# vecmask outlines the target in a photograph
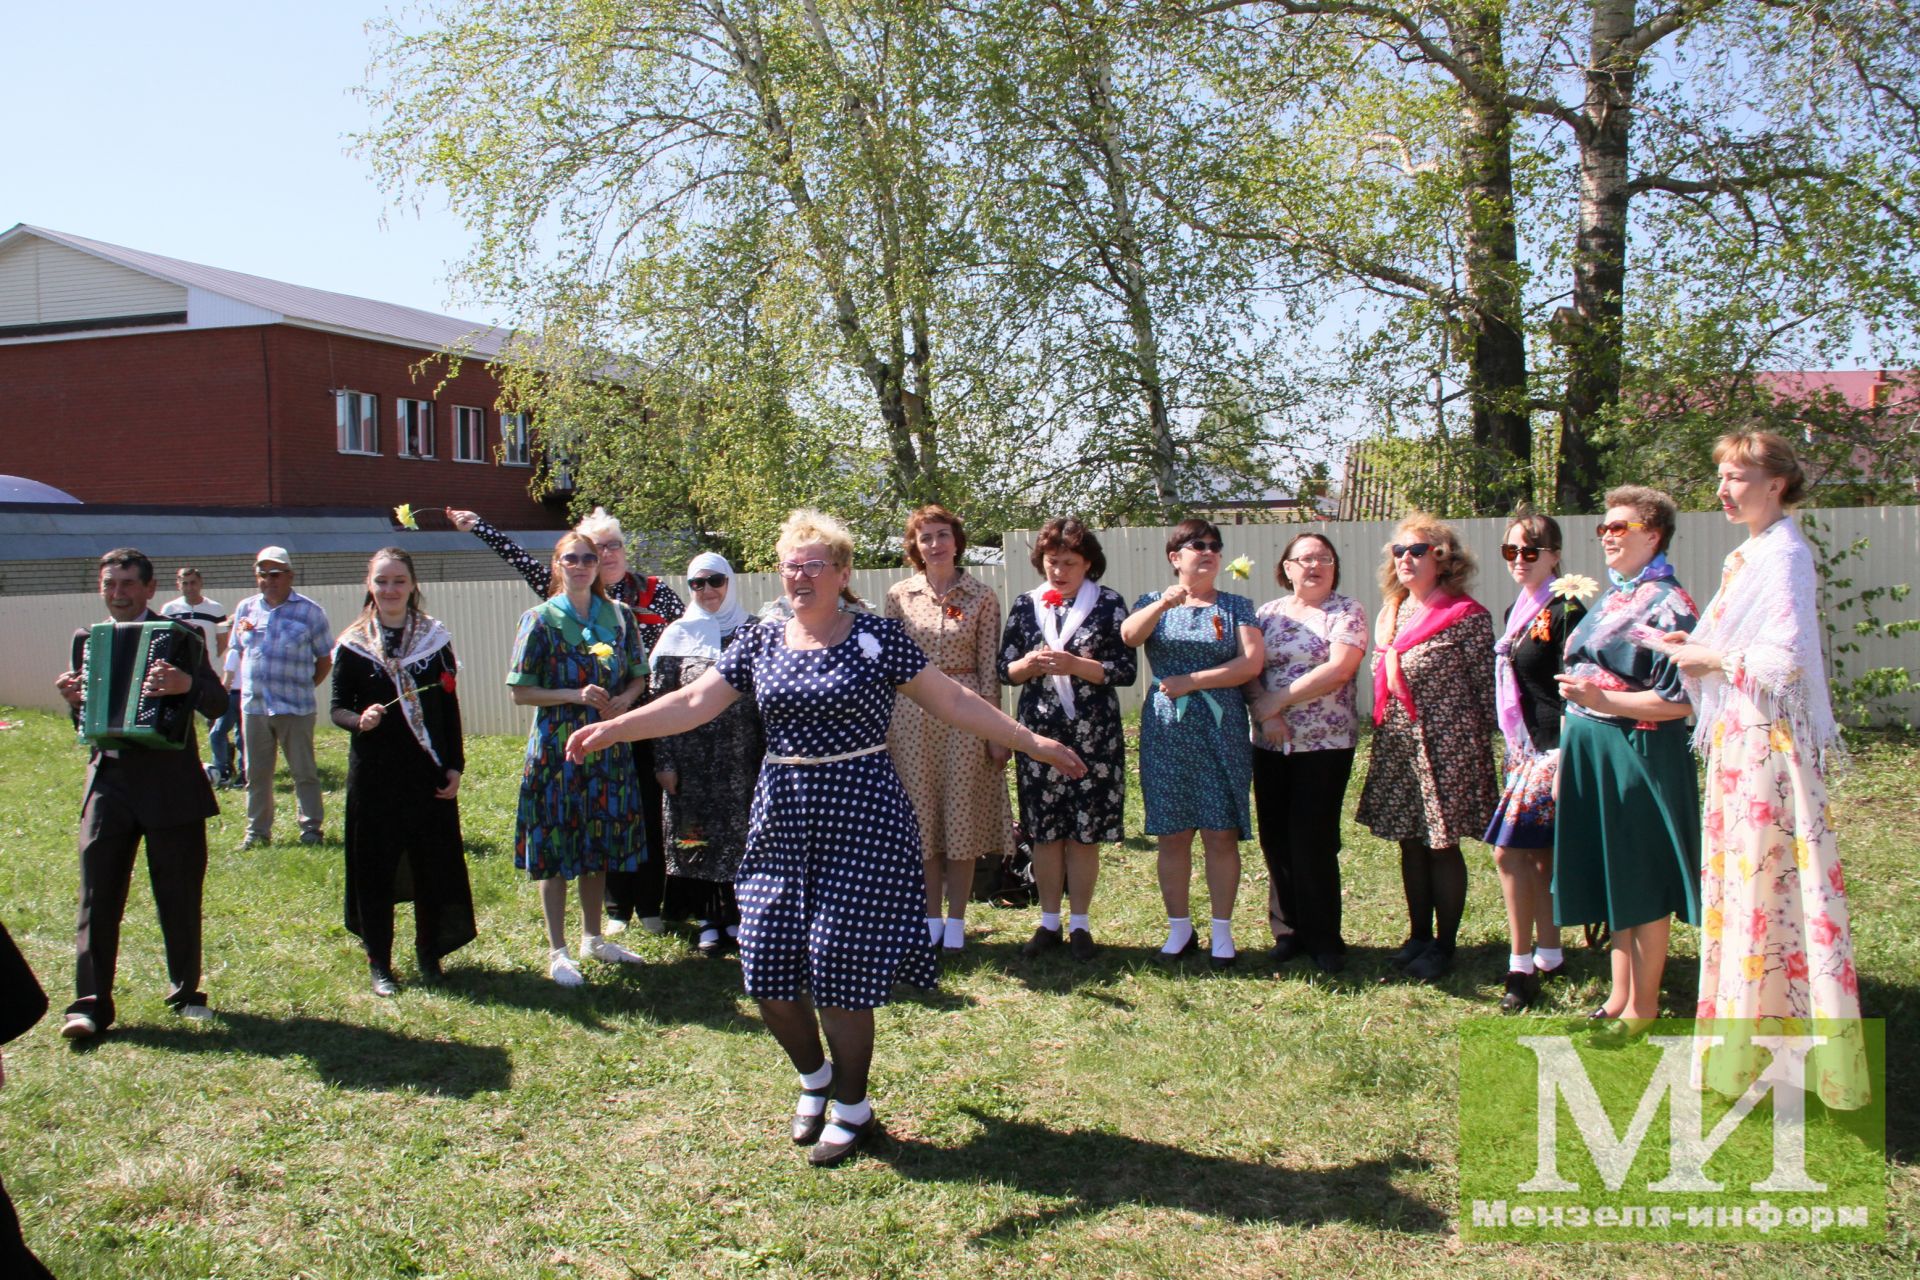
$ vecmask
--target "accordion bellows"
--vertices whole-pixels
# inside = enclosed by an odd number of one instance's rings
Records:
[[[150,699],[141,692],[144,679],[155,662],[164,661],[192,674],[201,666],[204,643],[198,629],[176,622],[103,622],[90,626],[81,668],[83,696],[79,725],[79,739],[101,748],[137,747],[178,750],[190,739],[193,710],[191,693]]]

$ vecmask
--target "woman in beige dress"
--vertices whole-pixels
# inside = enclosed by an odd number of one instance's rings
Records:
[[[1005,748],[957,730],[903,698],[897,707],[888,740],[895,766],[912,801],[921,826],[929,945],[956,952],[963,947],[965,916],[978,857],[1003,855],[1011,846],[1011,814],[1004,771],[1009,755]],[[1003,611],[992,589],[959,565],[967,540],[961,520],[940,505],[927,505],[911,514],[905,530],[905,554],[919,572],[888,589],[883,613],[902,622],[908,635],[941,671],[998,708],[997,657]]]

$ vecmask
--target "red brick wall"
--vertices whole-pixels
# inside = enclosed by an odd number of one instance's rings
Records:
[[[469,360],[446,385],[442,365],[416,375],[412,367],[430,355],[427,351],[277,324],[0,346],[0,470],[52,484],[87,502],[280,507],[390,507],[406,501],[421,511],[451,505],[475,509],[503,528],[561,528],[565,523],[561,506],[535,502],[526,491],[531,469],[499,465],[492,458],[499,441],[498,384],[483,364]],[[378,399],[380,457],[349,455],[337,451],[334,388],[373,393]],[[400,458],[395,404],[402,396],[435,402],[435,458]],[[481,408],[485,414],[484,462],[453,462],[454,406]]]

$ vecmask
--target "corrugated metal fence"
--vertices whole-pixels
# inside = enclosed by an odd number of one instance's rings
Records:
[[[450,628],[465,672],[460,698],[470,733],[524,734],[532,712],[511,705],[503,682],[518,617],[535,599],[520,581],[426,583],[427,608]],[[0,704],[58,710],[63,706],[52,687],[73,630],[103,616],[97,595],[73,594],[0,598]],[[1865,589],[1920,582],[1920,506],[1803,511],[1802,522],[1817,527],[1829,547],[1838,551],[1866,538],[1868,546],[1843,566],[1852,585],[1824,603],[1829,618],[1844,637],[1864,614],[1841,606]],[[1703,606],[1717,584],[1721,560],[1745,535],[1716,513],[1685,513],[1670,553],[1681,581]],[[1170,581],[1162,528],[1127,528],[1099,532],[1109,562],[1104,581],[1129,601]],[[1307,526],[1330,537],[1343,562],[1342,591],[1364,602],[1370,615],[1378,606],[1377,574],[1393,522],[1331,522]],[[1228,558],[1243,554],[1256,562],[1249,581],[1226,580],[1227,586],[1262,602],[1279,594],[1272,576],[1281,551],[1300,525],[1245,525],[1224,528]],[[1505,521],[1484,519],[1454,522],[1480,566],[1474,592],[1498,614],[1514,594],[1497,552]],[[1028,567],[1033,532],[1008,533],[1005,566],[973,569],[1005,601],[1010,590],[1028,590],[1038,579]],[[1589,517],[1564,517],[1567,570],[1604,579],[1604,567]],[[1884,666],[1920,667],[1920,642],[1910,638],[1865,642],[1861,653],[1846,658],[1851,673]],[[321,586],[309,590],[339,629],[357,612],[362,593],[359,587]],[[779,592],[777,575],[749,573],[740,579],[741,599],[752,610]],[[876,606],[900,570],[862,570],[854,575],[853,589]],[[1920,596],[1904,604],[1882,603],[1884,619],[1920,615]],[[1145,678],[1122,698],[1129,710],[1138,705]],[[1920,717],[1920,697],[1908,696],[1903,703],[1908,717]],[[1361,702],[1369,703],[1368,680],[1361,679]]]

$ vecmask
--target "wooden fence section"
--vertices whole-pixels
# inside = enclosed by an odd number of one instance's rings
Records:
[[[464,671],[460,697],[468,731],[485,734],[524,734],[532,712],[511,705],[503,682],[519,615],[536,600],[521,581],[439,582],[424,582],[427,609],[449,626]],[[0,705],[60,710],[51,682],[63,666],[72,630],[104,616],[96,594],[0,597]],[[1841,607],[1865,589],[1920,582],[1920,506],[1809,511],[1800,515],[1836,551],[1867,539],[1867,548],[1845,561],[1840,575],[1854,584],[1822,603],[1841,637],[1848,639],[1861,610]],[[1684,513],[1670,554],[1682,583],[1703,607],[1717,585],[1722,559],[1745,535],[1716,513]],[[1103,580],[1129,601],[1170,581],[1163,528],[1100,531],[1109,566]],[[1307,526],[1329,535],[1342,561],[1341,590],[1363,602],[1371,617],[1379,606],[1378,571],[1393,522],[1328,522]],[[1244,554],[1255,562],[1249,581],[1224,580],[1227,587],[1263,603],[1279,594],[1273,575],[1281,550],[1301,525],[1245,525],[1224,528],[1228,559]],[[1497,549],[1506,527],[1501,519],[1455,521],[1479,566],[1474,593],[1499,615],[1514,593]],[[1000,595],[1029,589],[1039,580],[1028,564],[1034,531],[1008,533],[1005,566],[972,569]],[[1887,666],[1920,667],[1920,637],[1866,641],[1862,653],[1843,659],[1850,674]],[[1565,517],[1566,568],[1604,581],[1605,571],[1590,517]],[[330,585],[306,589],[341,629],[360,607],[361,588]],[[852,588],[877,608],[901,569],[856,571]],[[776,574],[746,574],[738,583],[742,601],[751,611],[779,593]],[[1920,616],[1920,595],[1902,603],[1881,602],[1883,619]],[[1137,685],[1121,694],[1126,708],[1138,707],[1147,679],[1144,671]],[[1920,717],[1920,697],[1909,695],[1900,704],[1909,718]],[[1370,684],[1362,671],[1360,705],[1370,708]]]

